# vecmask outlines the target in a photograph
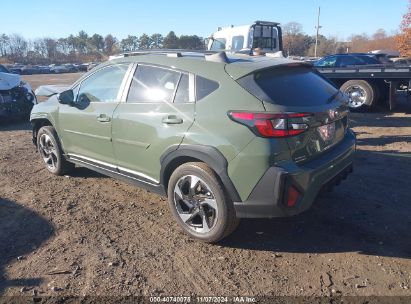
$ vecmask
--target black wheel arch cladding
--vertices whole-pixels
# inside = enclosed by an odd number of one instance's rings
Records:
[[[206,164],[216,173],[223,185],[230,199],[235,202],[242,202],[236,189],[228,175],[227,169],[228,167],[228,163],[226,159],[220,151],[214,147],[202,145],[174,145],[166,150],[160,158],[161,167],[160,178],[160,182],[164,187],[167,192],[168,181],[176,164],[180,164],[185,163],[184,159],[191,161],[198,160]]]

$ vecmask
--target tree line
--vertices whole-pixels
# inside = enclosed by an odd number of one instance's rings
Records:
[[[370,36],[366,34],[358,34],[352,35],[345,41],[340,41],[335,37],[326,37],[319,34],[317,52],[318,56],[322,56],[330,54],[352,52],[367,52],[373,50],[396,50],[400,51],[401,56],[407,56],[411,57],[411,0],[409,0],[408,10],[404,15],[400,27],[400,33],[393,35],[388,35],[384,29],[378,29],[374,34]],[[296,22],[291,22],[283,25],[283,47],[286,55],[303,56],[314,56],[315,41],[317,37],[307,35],[303,33],[302,25]]]
[[[401,31],[396,37],[396,41],[398,48],[400,51],[402,56],[404,56],[411,57],[411,0],[409,0],[408,9],[408,11],[404,14],[401,25],[400,26],[400,31]]]
[[[129,35],[125,38],[120,40],[111,34],[104,36],[98,34],[88,35],[85,31],[81,31],[76,35],[71,35],[65,38],[54,39],[50,38],[41,38],[29,40],[18,34],[0,34],[0,62],[16,62],[35,64],[100,61],[113,54],[144,49],[192,49],[199,50],[207,48],[204,39],[196,35],[182,35],[178,37],[172,30],[166,36],[156,33],[149,35],[145,33],[139,36]],[[377,30],[373,35],[361,34],[351,35],[347,41],[340,41],[336,37],[319,35],[318,40],[317,55],[322,56],[330,54],[350,52],[366,52],[379,49],[387,50],[388,49],[399,50],[402,56],[411,56],[411,0],[409,0],[408,10],[403,17],[399,33],[395,35],[389,35],[382,29]],[[283,47],[285,56],[314,56],[315,36],[310,36],[304,33],[302,25],[296,22],[289,22],[283,26]]]
[[[380,29],[370,36],[366,34],[356,34],[349,37],[347,41],[341,41],[336,37],[326,37],[322,35],[319,35],[318,40],[317,55],[322,56],[331,54],[351,52],[367,52],[373,50],[383,49],[384,50],[391,49],[395,50],[399,48],[396,43],[395,36],[388,36],[384,29]],[[314,56],[315,41],[317,37],[307,35],[303,33],[302,25],[296,22],[291,22],[283,25],[283,46],[285,55],[298,56]]]
[[[205,49],[204,39],[196,35],[182,35],[178,37],[172,30],[165,37],[158,33],[150,35],[144,33],[138,37],[129,34],[126,38],[120,40],[111,34],[104,36],[97,34],[89,35],[85,31],[81,31],[76,35],[71,35],[65,38],[41,38],[29,40],[18,34],[0,34],[0,60],[6,62],[15,62],[37,64],[100,61],[105,59],[109,56],[121,52],[134,51],[144,49],[159,49],[163,48],[172,49],[194,49],[196,50]]]

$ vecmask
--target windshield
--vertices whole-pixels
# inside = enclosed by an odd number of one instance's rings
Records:
[[[316,73],[312,69],[305,67],[280,67],[261,71],[251,74],[239,79],[239,84],[259,99],[274,104],[289,106],[313,106],[325,104],[331,102],[335,99],[342,98],[342,94],[338,94],[338,89],[334,87],[331,83]]]
[[[210,50],[217,51],[221,50],[225,50],[226,48],[226,39],[222,38],[213,38],[212,43]]]

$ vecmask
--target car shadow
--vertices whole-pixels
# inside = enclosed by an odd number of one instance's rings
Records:
[[[320,253],[357,252],[361,254],[390,257],[411,258],[411,243],[409,239],[409,227],[411,227],[411,196],[409,190],[409,182],[411,178],[411,156],[407,153],[394,153],[390,154],[366,151],[356,151],[354,165],[354,173],[332,192],[319,196],[310,210],[295,217],[266,220],[243,220],[235,233],[229,238],[223,241],[221,245],[229,247],[262,251],[304,253]]]
[[[31,126],[30,122],[26,120],[19,120],[21,121],[5,122],[0,122],[0,132],[5,131],[29,131],[32,129]]]
[[[396,135],[388,136],[383,136],[372,138],[357,138],[356,142],[357,146],[373,146],[380,147],[386,145],[394,144],[400,142],[411,142],[411,134],[409,135],[404,135],[400,136]],[[393,152],[397,152],[395,151],[390,151]]]
[[[70,171],[68,175],[72,177],[83,178],[109,178],[108,176],[104,175],[90,169],[83,167],[76,167],[75,169]]]
[[[9,287],[28,287],[37,286],[42,282],[42,278],[35,277],[29,278],[8,279],[5,275],[5,269],[11,262],[24,262],[24,256],[34,251],[54,234],[54,229],[48,220],[31,210],[26,208],[15,202],[0,198],[0,295]]]

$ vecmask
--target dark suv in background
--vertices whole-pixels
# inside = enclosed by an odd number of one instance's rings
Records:
[[[347,54],[339,54],[326,56],[314,63],[314,66],[323,68],[330,67],[343,67],[363,65],[379,65],[383,64],[375,56],[371,54],[359,53],[349,53]]]

